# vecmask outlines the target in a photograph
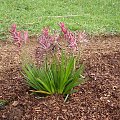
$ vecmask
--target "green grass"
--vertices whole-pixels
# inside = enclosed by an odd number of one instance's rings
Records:
[[[50,26],[54,29],[58,28],[58,27],[57,23],[62,22],[60,21],[65,22],[68,27],[72,30],[85,30],[90,33],[112,33],[119,33],[120,31],[120,0],[0,0],[0,36],[6,36],[7,33],[8,35],[8,30],[10,26],[13,22],[17,24],[19,29],[23,29],[28,30],[31,35],[35,34],[40,32],[42,27],[46,26]],[[71,17],[69,15],[79,15]],[[65,17],[57,17],[55,16],[66,16]]]

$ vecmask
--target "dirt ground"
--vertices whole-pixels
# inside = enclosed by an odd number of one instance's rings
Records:
[[[0,120],[119,120],[120,118],[120,35],[101,35],[97,36],[90,36],[87,43],[81,43],[80,47],[81,51],[81,62],[84,64],[85,68],[84,76],[87,81],[83,84],[77,87],[78,92],[71,95],[65,104],[62,96],[54,95],[43,98],[33,95],[29,94],[29,87],[25,83],[25,81],[20,74],[20,69],[21,59],[25,57],[27,62],[27,54],[34,59],[34,50],[38,45],[35,39],[36,38],[32,38],[30,43],[22,48],[21,52],[17,50],[16,46],[15,46],[9,42],[6,43],[0,42],[0,98],[8,101],[7,105],[0,107]],[[22,57],[18,56],[22,53]]]

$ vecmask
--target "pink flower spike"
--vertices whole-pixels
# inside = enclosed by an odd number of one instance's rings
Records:
[[[17,27],[16,24],[13,24],[11,27],[10,32],[12,40],[13,38],[13,43],[16,45],[20,48],[21,48],[22,44],[27,42],[28,38],[28,31],[17,31]]]
[[[61,27],[65,27],[65,24],[62,22],[60,22],[59,26]]]
[[[26,45],[28,38],[28,31],[24,31],[24,34],[23,39]]]
[[[21,40],[21,32],[19,31],[17,31],[17,34],[18,40]]]
[[[17,31],[16,28],[17,27],[16,24],[13,24],[11,27],[10,32],[12,33]]]
[[[48,29],[47,27],[43,29],[42,32],[46,37],[49,35],[49,27]]]
[[[16,44],[18,44],[19,49],[22,45],[22,40],[21,35],[21,31],[17,31],[17,40]]]
[[[64,23],[61,22],[59,25],[61,29],[61,31],[65,34],[67,34],[67,27],[66,29]]]

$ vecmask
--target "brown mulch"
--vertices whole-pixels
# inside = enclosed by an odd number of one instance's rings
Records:
[[[37,45],[34,39],[19,52],[16,47],[9,42],[7,43],[0,42],[1,45],[0,50],[0,98],[8,101],[7,105],[3,107],[0,107],[0,120],[119,120],[120,118],[120,35],[101,35],[99,36],[90,36],[88,43],[81,43],[81,59],[85,66],[85,71],[84,76],[87,81],[83,84],[77,87],[78,92],[70,95],[68,100],[65,104],[63,97],[58,95],[48,96],[44,98],[41,98],[37,96],[31,95],[29,92],[29,87],[25,83],[20,74],[20,67],[21,59],[18,54],[24,53],[22,58],[27,58],[26,55],[30,55],[33,59],[33,52]]]

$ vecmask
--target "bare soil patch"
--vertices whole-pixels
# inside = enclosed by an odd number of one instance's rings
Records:
[[[25,56],[30,55],[31,58],[34,59],[34,53],[33,55],[35,49],[38,45],[35,39],[36,38],[32,38],[31,42],[22,48],[23,49],[19,52],[15,46],[9,42],[6,43],[0,42],[1,47],[0,48],[0,99],[4,99],[10,102],[5,106],[0,108],[0,120],[119,120],[120,118],[120,35],[101,35],[99,36],[89,36],[89,43],[81,43],[80,48],[81,46],[81,62],[83,62],[85,66],[85,71],[84,76],[87,81],[83,84],[78,87],[77,86],[78,92],[70,95],[69,99],[65,104],[63,97],[58,95],[48,96],[44,98],[39,98],[38,96],[30,95],[28,86],[26,85],[24,80],[20,74],[20,69],[21,59],[18,54],[24,53],[23,56],[25,59]]]

